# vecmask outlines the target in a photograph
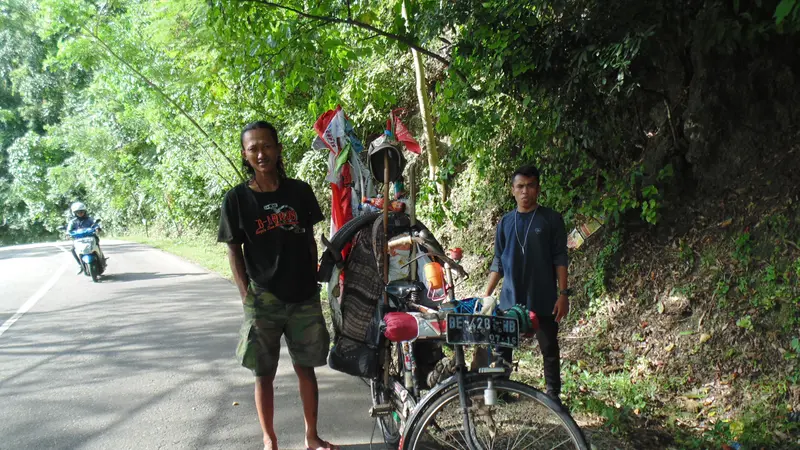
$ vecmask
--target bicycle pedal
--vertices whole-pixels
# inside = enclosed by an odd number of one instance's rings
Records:
[[[506,372],[506,368],[502,368],[482,367],[484,368],[479,368],[478,372],[482,374],[489,373],[494,373],[501,374]]]
[[[381,404],[375,405],[369,409],[369,413],[370,417],[376,418],[374,417],[385,416],[391,414],[394,410],[393,404]]]

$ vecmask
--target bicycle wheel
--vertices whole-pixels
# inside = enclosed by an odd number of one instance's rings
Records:
[[[588,450],[588,446],[580,429],[565,409],[559,406],[543,393],[527,385],[507,380],[494,380],[497,397],[495,405],[486,405],[484,394],[488,379],[468,381],[465,388],[470,404],[468,409],[475,445],[471,446],[464,428],[463,417],[457,386],[444,392],[440,397],[428,405],[411,427],[403,448],[416,450],[439,449],[516,449],[569,449]]]
[[[398,448],[401,435],[402,419],[399,412],[403,411],[403,404],[402,399],[397,398],[391,386],[385,386],[382,378],[371,380],[371,390],[373,406],[388,404],[392,404],[393,410],[387,415],[381,415],[376,418],[378,425],[384,437],[384,441],[389,449],[394,449]],[[400,373],[401,355],[400,344],[393,344],[385,348],[384,352],[389,352],[388,356],[383,358],[384,364],[390,364],[389,371],[389,383],[400,381]],[[380,370],[381,377],[384,370]]]

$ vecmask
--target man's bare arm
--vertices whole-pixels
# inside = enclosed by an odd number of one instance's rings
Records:
[[[487,286],[484,297],[488,297],[492,295],[499,282],[502,277],[500,273],[492,271],[489,275],[489,280]]]
[[[567,289],[568,277],[568,268],[565,266],[556,266],[556,271],[558,282],[559,296],[554,308],[553,312],[556,322],[560,322],[569,312],[570,307],[569,304],[569,300],[567,295],[561,295],[560,292]]]
[[[312,228],[308,233],[309,239],[309,243],[310,251],[312,256],[313,270],[316,275],[318,271],[318,251]],[[315,275],[315,279],[318,277]]]
[[[559,291],[567,290],[568,278],[568,268],[565,266],[556,266],[556,270],[558,282],[558,287]]]
[[[243,302],[246,297],[249,281],[246,271],[242,247],[241,244],[228,243],[228,256],[229,262],[235,283],[240,293]]]

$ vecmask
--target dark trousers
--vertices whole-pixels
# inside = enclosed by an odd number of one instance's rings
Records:
[[[539,324],[539,328],[535,333],[543,358],[543,367],[547,393],[557,397],[561,391],[560,362],[560,352],[557,337],[559,325],[555,320],[555,316],[538,316]],[[513,354],[513,349],[509,348],[499,348],[495,350],[507,361],[511,363]]]

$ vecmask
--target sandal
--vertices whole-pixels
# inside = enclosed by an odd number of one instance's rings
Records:
[[[340,446],[332,444],[326,441],[323,441],[323,446],[315,448],[307,447],[306,450],[340,450]]]

